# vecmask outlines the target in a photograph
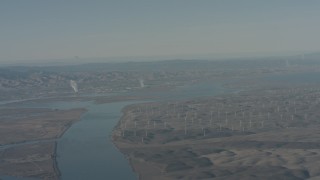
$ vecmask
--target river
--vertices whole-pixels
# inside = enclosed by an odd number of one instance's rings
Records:
[[[103,180],[108,179],[124,179],[128,180],[133,179],[137,179],[137,175],[132,170],[127,159],[116,149],[111,140],[112,131],[115,126],[122,115],[121,109],[130,104],[137,103],[139,101],[114,102],[116,103],[96,104],[91,101],[78,101],[64,102],[62,101],[46,103],[34,103],[32,101],[20,104],[23,107],[38,107],[47,108],[68,109],[80,107],[84,107],[88,110],[82,117],[80,121],[72,125],[57,142],[57,159],[58,167],[61,173],[61,179],[63,180],[78,179],[99,179]],[[215,83],[208,83],[195,84],[188,86],[180,87],[176,89],[164,92],[145,93],[147,97],[151,95],[159,98],[155,101],[164,100],[178,100],[197,97],[210,96],[230,92]]]
[[[90,101],[85,102],[81,101],[62,102],[38,103],[27,103],[22,106],[29,107],[37,107],[50,108],[67,109],[81,107],[89,109],[83,116],[80,121],[71,126],[62,137],[58,139],[57,154],[57,158],[58,166],[61,172],[61,180],[78,179],[124,179],[128,180],[133,179],[137,179],[137,175],[132,170],[128,161],[115,147],[112,142],[110,137],[113,129],[122,115],[121,109],[130,104],[137,103],[139,101],[131,101],[111,103],[101,104],[96,104]],[[153,101],[170,100],[179,100],[198,97],[212,96],[227,93],[236,92],[233,90],[228,90],[219,85],[219,83],[211,82],[203,82],[186,86],[176,88],[172,90],[160,92],[143,93],[147,97],[159,97]],[[319,82],[318,73],[307,73],[301,78],[300,73],[297,79],[292,75],[272,75],[266,78],[262,78],[262,80],[269,81],[277,80],[286,82],[291,81],[305,82],[307,80],[313,83]],[[138,91],[135,95],[142,95]],[[123,95],[129,95],[125,93]]]

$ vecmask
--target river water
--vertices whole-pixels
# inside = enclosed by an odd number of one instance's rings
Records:
[[[121,109],[130,104],[137,103],[139,101],[133,101],[99,104],[88,101],[79,101],[63,102],[40,103],[35,103],[29,102],[20,104],[24,107],[40,107],[47,108],[68,109],[80,107],[89,109],[83,116],[80,121],[72,125],[58,141],[57,146],[57,156],[58,167],[61,172],[61,179],[66,180],[75,179],[79,180],[84,179],[124,179],[128,180],[133,179],[137,179],[137,175],[132,170],[129,163],[121,153],[116,149],[111,140],[111,134],[113,129],[122,115]],[[215,82],[207,82],[186,86],[163,92],[143,93],[147,97],[159,97],[153,101],[170,100],[178,100],[199,97],[218,95],[224,93],[229,93],[234,91],[225,89]],[[302,76],[300,75],[296,77],[291,75],[272,76],[262,79],[266,81],[274,80],[287,82],[290,81],[298,82],[307,80],[311,82],[320,82],[319,78],[319,73],[308,73]],[[4,179],[12,179],[9,177],[0,177]],[[137,95],[141,95],[141,93],[134,93]]]
[[[113,129],[121,117],[122,116],[121,109],[130,104],[139,103],[136,101],[130,101],[126,102],[122,102],[102,104],[96,104],[89,102],[85,106],[89,111],[83,116],[81,121],[73,125],[63,136],[58,142],[57,155],[58,166],[61,172],[61,179],[92,179],[93,176],[96,179],[124,179],[128,180],[133,179],[137,179],[137,175],[132,170],[127,159],[116,149],[111,140],[111,134]],[[144,95],[148,96],[150,95],[159,97],[159,100],[176,100],[184,98],[190,98],[198,96],[209,96],[224,93],[225,89],[213,84],[204,83],[196,85],[181,87],[177,90],[166,92],[158,92]]]
[[[120,102],[118,103],[113,103],[97,105],[91,104],[88,109],[88,112],[83,116],[81,121],[72,126],[58,142],[57,155],[58,153],[58,166],[61,172],[62,179],[135,179],[135,175],[128,164],[128,162],[120,152],[116,149],[111,140],[111,133],[113,128],[121,116],[121,109],[125,106],[134,102]]]
[[[66,102],[58,101],[60,102],[40,103],[35,103],[29,102],[23,103],[19,106],[26,107],[38,107],[47,108],[68,109],[82,107],[89,109],[82,117],[80,121],[72,125],[61,138],[57,140],[57,159],[58,167],[61,173],[61,180],[82,179],[95,179],[99,180],[112,179],[124,179],[128,180],[133,179],[137,179],[137,175],[132,170],[127,159],[116,149],[111,140],[111,134],[113,129],[121,117],[122,116],[121,109],[130,104],[137,103],[139,101],[131,101],[111,103],[101,104],[96,104],[90,101],[77,101]],[[209,83],[204,83],[181,87],[165,92],[146,93],[145,96],[155,96],[159,98],[155,101],[164,100],[178,100],[197,97],[212,96],[219,94],[226,93],[226,89],[223,88],[215,83]]]

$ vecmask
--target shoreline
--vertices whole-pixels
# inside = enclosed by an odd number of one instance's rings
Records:
[[[20,137],[13,139],[7,143],[3,143],[0,147],[0,151],[14,150],[20,153],[21,157],[11,157],[10,155],[2,157],[5,159],[8,158],[17,158],[17,160],[10,163],[12,161],[4,161],[0,164],[3,166],[1,174],[6,174],[13,177],[17,176],[24,177],[29,177],[32,173],[32,177],[43,178],[56,179],[60,179],[61,175],[61,172],[59,168],[57,158],[58,154],[57,149],[58,143],[60,139],[73,125],[81,120],[83,115],[88,111],[86,108],[74,108],[58,112],[52,111],[52,107],[51,110],[45,113],[50,113],[48,114],[40,114],[40,116],[32,116],[28,117],[33,125],[28,128],[35,129],[34,132],[37,133],[37,129],[48,124],[49,125],[48,130],[50,134],[41,138],[42,136],[38,134],[35,134],[29,137],[24,135],[25,140],[17,141]],[[40,155],[38,160],[46,163],[42,165],[46,170],[39,171],[39,169],[29,168],[23,164],[21,158],[31,156],[39,156],[33,153],[42,153],[42,159],[44,155],[47,159],[42,160]],[[19,173],[13,173],[10,169],[4,168],[15,164],[20,165]],[[48,123],[52,120],[56,120],[58,124],[56,126]],[[41,148],[35,152],[28,149],[28,148],[39,147]],[[18,118],[16,123],[22,122],[24,119],[22,118]],[[32,163],[35,161],[37,163],[38,159],[25,161]],[[42,147],[48,147],[49,143],[51,147],[50,149],[42,149]],[[35,111],[30,111],[30,116],[33,113],[38,113]],[[65,118],[61,117],[65,114],[66,116]],[[9,124],[8,126],[12,126],[14,125]],[[48,117],[50,119],[45,119]],[[27,148],[27,152],[25,149]]]
[[[77,109],[83,109],[85,110],[79,119],[80,120],[74,121],[76,122],[69,123],[65,125],[65,130],[57,136],[56,137],[40,139],[25,140],[16,142],[8,143],[4,144],[0,144],[0,150],[3,149],[5,149],[17,146],[33,144],[47,142],[53,141],[55,142],[60,139],[71,126],[81,120],[82,117],[88,110],[84,108],[74,108]]]
[[[54,171],[57,176],[57,177],[59,180],[61,176],[61,172],[58,165],[57,158],[57,141],[55,141],[54,146],[54,151],[52,157],[53,163],[53,167]]]
[[[257,171],[261,171],[259,178],[272,178],[269,172],[277,172],[276,178],[297,178],[304,179],[317,177],[319,171],[313,168],[318,162],[319,155],[318,144],[319,134],[315,133],[320,125],[318,120],[319,114],[317,110],[320,105],[319,101],[314,97],[319,95],[318,89],[298,89],[294,91],[290,89],[270,89],[263,91],[248,91],[230,96],[216,96],[209,99],[195,98],[191,101],[184,101],[171,104],[164,102],[151,106],[160,112],[155,114],[149,108],[144,111],[138,110],[149,105],[138,105],[123,109],[123,115],[113,130],[113,142],[120,152],[126,156],[132,169],[136,172],[140,172],[140,179],[182,179],[187,177],[191,179],[212,178],[236,178],[243,179],[252,177]],[[144,129],[149,128],[149,122],[156,122],[158,128],[158,124],[165,122],[168,127],[172,127],[175,131],[169,132],[158,129],[148,131],[148,135],[144,135]],[[300,159],[307,168],[294,168],[293,165],[298,167]],[[245,163],[249,165],[239,168],[238,163]],[[270,161],[277,163],[277,166],[269,166]],[[140,137],[146,137],[145,141],[141,143]],[[226,112],[226,116],[221,116],[219,112]],[[225,136],[220,136],[221,132],[225,133]],[[279,162],[279,157],[285,160]],[[228,122],[223,118],[228,117]],[[206,127],[201,130],[201,126]],[[138,131],[136,135],[133,131]]]
[[[61,177],[61,172],[58,165],[57,156],[58,156],[57,153],[58,141],[67,131],[68,130],[76,123],[82,120],[82,117],[89,111],[85,108],[82,108],[85,110],[79,118],[78,120],[72,123],[67,124],[65,129],[58,137],[55,141],[54,145],[54,149],[52,157],[53,161],[53,167],[54,171],[58,178],[59,180]]]
[[[113,139],[113,136],[112,139],[112,144],[114,145],[118,152],[120,152],[129,163],[130,167],[134,174],[136,174],[137,180],[140,180],[140,175],[135,169],[132,162],[131,158],[123,153],[123,151],[122,153],[119,147],[118,147],[116,143]]]
[[[118,152],[121,153],[128,162],[131,169],[136,176],[137,178],[137,180],[140,180],[140,175],[135,169],[133,165],[132,161],[129,156],[128,156],[122,152],[121,151],[119,147],[116,143],[114,136],[116,134],[114,134],[119,126],[119,124],[124,115],[124,110],[129,106],[133,104],[131,104],[129,105],[124,106],[121,110],[122,115],[118,121],[117,123],[112,130],[111,134],[109,135],[109,139],[110,138],[112,143]]]

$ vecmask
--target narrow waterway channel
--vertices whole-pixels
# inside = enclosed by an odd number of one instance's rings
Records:
[[[17,106],[32,108],[32,107],[37,108],[69,109],[83,107],[88,110],[82,117],[80,121],[72,125],[57,142],[57,164],[60,171],[62,180],[77,179],[99,179],[103,180],[108,179],[124,179],[128,180],[133,179],[137,179],[137,175],[132,170],[128,161],[116,148],[113,144],[111,138],[112,131],[122,115],[121,111],[125,106],[139,102],[135,101],[130,101],[101,104],[96,104],[91,101],[78,101],[62,102],[64,101],[35,103],[30,101]],[[211,96],[228,92],[220,86],[213,83],[203,83],[189,86],[181,87],[172,91],[150,93],[144,95],[158,97],[158,98],[153,101],[170,100],[179,100],[197,97],[207,96]]]

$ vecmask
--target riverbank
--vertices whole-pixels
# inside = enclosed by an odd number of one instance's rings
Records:
[[[320,170],[317,165],[320,158],[320,137],[317,131],[320,126],[319,113],[320,103],[318,99],[320,95],[317,88],[312,87],[292,88],[273,88],[256,91],[241,92],[236,94],[218,96],[209,98],[195,99],[183,101],[173,101],[158,103],[145,103],[128,106],[123,109],[124,114],[113,131],[113,140],[120,152],[124,154],[141,180],[199,179],[304,179],[320,177]]]
[[[1,119],[0,128],[0,144],[2,144],[0,151],[1,156],[0,169],[0,173],[4,175],[22,177],[31,177],[45,179],[59,179],[59,169],[56,162],[57,152],[57,147],[56,140],[60,138],[70,127],[74,123],[80,120],[81,117],[87,110],[83,108],[64,110],[39,108],[27,108],[11,107],[9,108],[0,108],[0,115]]]

